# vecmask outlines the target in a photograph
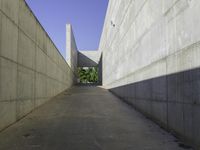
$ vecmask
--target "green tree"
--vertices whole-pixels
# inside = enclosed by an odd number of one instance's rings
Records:
[[[80,81],[80,83],[97,83],[98,81],[98,71],[97,67],[91,67],[86,69],[84,68],[78,68],[78,73]]]

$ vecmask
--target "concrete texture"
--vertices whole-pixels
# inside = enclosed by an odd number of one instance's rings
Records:
[[[195,141],[199,148],[200,137],[198,137],[199,133],[199,119],[195,120],[200,116],[199,112],[196,112],[195,109],[200,109],[199,100],[199,91],[195,89],[199,89],[199,77],[200,69],[196,69],[187,71],[174,74],[166,76],[155,78],[123,86],[110,89],[114,94],[119,96],[132,105],[133,105],[158,123],[165,127],[166,129],[174,131],[181,137],[183,137],[192,143]]]
[[[100,62],[101,52],[99,51],[79,51],[78,54],[78,65],[76,66],[81,67],[94,67],[98,66],[99,62]]]
[[[158,1],[160,0],[138,0],[134,1],[130,0],[125,1],[121,0],[116,0],[118,1],[110,0],[108,9],[102,36],[99,48],[103,53],[103,83],[109,88],[116,87],[120,85],[126,84],[160,76],[174,73],[199,67],[200,63],[198,58],[199,56],[199,38],[200,34],[196,26],[200,25],[200,20],[197,16],[199,10],[200,4],[198,0],[189,1],[183,0],[170,1],[166,0]],[[111,24],[115,24],[115,27]]]
[[[66,27],[66,59],[68,63],[72,70],[76,73],[77,69],[78,59],[78,52],[75,39],[72,27],[70,24],[67,24]]]
[[[89,67],[98,65],[100,72],[99,76],[104,86],[116,95],[124,100],[164,127],[200,149],[200,116],[199,83],[200,53],[200,32],[198,28],[200,24],[199,12],[200,4],[199,0],[110,0],[100,44],[99,51],[93,52],[83,51],[78,53],[73,31],[71,25],[67,25],[67,55],[68,65],[59,52],[39,22],[26,4],[24,0],[0,0],[0,131],[23,117],[33,110],[61,92],[71,87],[75,83],[76,71],[77,66]],[[71,149],[150,149],[177,149],[181,149],[175,142],[173,137],[168,135],[143,117],[103,89],[84,87],[86,88],[75,88],[61,95],[51,102],[15,125],[0,134],[0,149],[62,149],[63,147]],[[178,145],[188,148],[183,143]]]
[[[74,74],[49,37],[27,5],[24,0],[0,0],[0,131],[24,116],[40,105],[46,102],[52,97],[69,88],[73,84]]]
[[[73,88],[59,95],[15,124],[0,133],[0,150],[28,150],[26,149],[48,150],[67,149],[72,150],[96,150],[100,149],[107,150],[146,150],[144,149],[153,150],[183,150],[182,146],[187,146],[184,145],[174,137],[163,130],[139,113],[126,104],[121,101],[106,90],[98,87],[73,87]]]
[[[110,0],[100,44],[99,49],[103,54],[102,60],[103,64],[103,85],[120,97],[124,99],[155,120],[168,128],[173,130],[192,143],[199,146],[200,141],[199,132],[199,128],[200,124],[199,119],[195,120],[199,114],[194,112],[194,108],[199,108],[199,91],[197,90],[199,86],[199,69],[195,70],[200,67],[200,47],[199,43],[200,35],[200,31],[198,27],[200,24],[200,19],[198,16],[200,8],[200,1],[196,0],[125,0]]]

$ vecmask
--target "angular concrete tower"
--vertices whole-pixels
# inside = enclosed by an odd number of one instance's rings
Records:
[[[66,27],[66,60],[69,65],[73,71],[75,71],[77,67],[77,53],[78,53],[76,44],[72,28],[73,27],[69,24],[67,24]]]

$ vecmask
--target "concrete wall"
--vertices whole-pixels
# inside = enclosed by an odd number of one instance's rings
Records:
[[[200,19],[199,15],[200,5],[200,0],[114,0],[110,0],[107,13],[99,49],[103,52],[103,85],[108,88],[119,97],[121,97],[152,118],[167,128],[171,129],[192,143],[194,143],[200,147],[200,99],[199,95],[200,79],[199,73],[200,63]]]
[[[66,41],[67,39],[66,44],[66,59],[70,67],[76,75],[78,60],[78,52],[76,43],[72,27],[70,24],[67,24],[66,27]]]
[[[21,118],[35,108],[46,102],[52,97],[70,87],[73,83],[73,74],[66,62],[57,49],[49,37],[26,4],[24,0],[0,0],[0,130],[15,122],[17,120]]]
[[[97,66],[100,60],[101,52],[99,51],[79,51],[78,54],[78,67],[93,67]]]

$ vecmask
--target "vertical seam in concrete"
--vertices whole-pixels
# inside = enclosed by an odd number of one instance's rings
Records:
[[[19,28],[19,16],[20,12],[19,14],[20,10],[19,12],[20,8],[20,2],[19,0],[18,11],[18,25],[16,24],[15,24],[17,27],[18,32],[17,45],[17,60],[16,64],[17,66],[17,70],[16,77],[17,75],[16,80],[17,80],[16,83],[16,99],[17,97],[15,106],[16,108],[16,120],[18,120],[18,115],[17,115],[19,111],[18,108],[18,103],[19,99],[18,98],[18,88],[19,80],[18,82],[19,77],[18,79],[19,75],[19,63],[18,65],[19,57],[19,36],[20,32]]]
[[[46,75],[44,73],[40,72],[37,71],[32,68],[30,68],[26,66],[25,66],[22,64],[17,63],[17,62],[10,59],[6,57],[2,56],[0,56],[2,58],[16,64],[20,66],[29,70],[34,71],[37,73],[39,73],[43,75]],[[52,78],[51,79],[56,81],[62,83],[62,81],[58,81],[60,80],[54,78],[50,76],[48,76],[48,78]],[[42,50],[41,49],[41,51],[42,51]],[[71,71],[71,70],[70,69],[70,71]]]
[[[10,18],[7,14],[5,14],[0,8],[0,11],[2,14],[3,15],[12,22],[13,22],[13,23],[18,29],[19,31],[20,29],[20,33],[21,32],[34,43],[41,49],[42,49],[37,43],[37,42],[32,39],[24,30],[20,28],[19,23],[19,10],[18,13],[18,24],[11,19]],[[52,41],[50,37],[48,35],[48,37],[56,50],[60,54],[61,58],[62,59],[63,59],[65,63],[68,67],[68,68],[71,72],[73,70],[71,69],[66,61],[60,53],[58,49],[57,49],[55,45]],[[47,55],[53,62],[55,62],[52,58]],[[37,19],[36,20],[36,25],[37,27],[37,23],[40,25],[40,23],[37,22]],[[20,7],[20,1],[19,3],[19,9]],[[56,65],[58,66],[57,63]],[[18,63],[17,61],[16,63]]]
[[[121,26],[122,23],[123,23],[123,21],[125,18],[126,15],[127,15],[128,10],[131,4],[132,4],[132,1],[130,1],[125,11],[125,13],[123,18],[119,24],[119,27]],[[114,37],[113,37],[112,41],[110,42],[111,44],[110,45],[112,45],[112,44],[116,37],[117,33],[119,32],[119,28],[118,29],[115,33]],[[107,46],[108,43],[106,42],[105,46]],[[144,3],[145,4],[146,1],[148,1],[146,0]],[[111,14],[111,17],[113,14]],[[143,6],[142,6],[143,7]],[[112,12],[113,13],[113,12]]]
[[[150,113],[153,114],[154,113],[153,110],[153,102],[154,104],[153,95],[153,81],[151,80],[149,80],[150,84],[149,82],[150,86],[150,96],[152,100],[150,100]]]
[[[31,9],[25,0],[23,0],[26,6],[26,8],[27,6],[30,12],[34,17],[36,21],[36,25],[38,23],[40,27],[41,25],[42,29],[45,33],[46,36],[47,34],[47,36],[50,40],[50,41],[53,45],[61,57],[65,62],[67,65],[68,65],[64,57],[63,57],[58,49],[51,38],[50,37],[47,32],[41,24],[40,22]]]
[[[166,118],[167,116],[166,120],[167,118],[166,123],[167,123],[166,126],[167,124],[167,129],[169,129],[169,119],[168,112],[169,110],[168,109],[169,105],[168,107],[169,103],[169,99],[168,96],[169,98],[168,93],[168,77],[167,75],[165,79],[166,81],[166,99],[167,107],[166,114],[167,112],[166,116],[167,114]],[[167,69],[167,60],[166,62],[166,71]]]
[[[194,111],[195,107],[194,102],[192,105],[192,139],[195,139],[195,130],[194,123],[195,125],[194,119],[195,109]]]
[[[45,96],[48,100],[47,96],[48,98],[47,90],[48,92],[47,87],[47,82],[49,78],[48,79],[47,72],[47,58],[49,57],[46,53],[47,57],[45,59],[45,72],[46,84],[46,88],[45,86],[46,90],[46,94]],[[47,50],[48,52],[48,48],[47,46]],[[37,55],[36,56],[37,58]],[[36,60],[37,60],[37,59],[36,58]],[[36,87],[35,86],[35,88],[36,88]]]
[[[170,77],[167,76],[168,72],[168,68],[167,57],[165,61],[166,61],[165,67],[166,65],[166,76],[165,74],[166,78],[165,76],[166,84],[166,105],[167,103],[166,115],[167,119],[166,117],[166,127],[168,131],[169,129],[169,114],[168,116],[169,108],[169,101],[168,88],[169,88],[168,81],[169,81],[168,78]]]
[[[36,108],[36,64],[37,58],[36,60],[37,52],[37,47],[36,43],[34,43],[35,47],[35,60],[34,64],[35,68],[33,69],[35,69],[34,73],[34,77],[33,88],[34,89],[33,94],[33,107]],[[36,41],[36,37],[37,31],[35,35],[35,39]],[[36,27],[36,26],[35,25],[35,27]]]
[[[139,14],[140,12],[143,8],[148,0],[145,0],[145,1],[142,5],[140,9],[139,9],[137,14],[136,12],[135,18],[131,24],[132,25],[135,21],[135,20]],[[123,21],[125,18],[127,14],[129,8],[131,4],[131,0],[130,3],[128,7],[127,6],[127,10],[126,10],[123,18],[119,25],[120,27],[121,25],[123,22]],[[124,38],[126,34],[129,30],[131,28],[127,29],[127,30],[123,35],[120,41]],[[113,41],[114,41],[118,31],[117,31],[114,36],[111,42],[110,42],[112,46]],[[107,44],[108,43],[104,44],[107,45]]]
[[[183,124],[183,133],[184,139],[186,137],[185,126],[185,118],[184,105],[186,104],[182,103],[181,106],[182,104],[182,110]]]
[[[1,38],[2,34],[1,35],[2,31],[2,15],[3,15],[0,11],[0,55],[1,57],[1,51],[2,47],[1,49],[2,45],[1,47],[2,43],[1,45],[2,41],[2,36]],[[0,82],[2,80],[1,77],[1,71],[2,73],[1,64],[1,59],[3,58],[0,57]],[[1,85],[0,84],[0,89],[1,89]],[[0,96],[1,94],[1,90],[0,91]],[[0,5],[1,6],[3,5],[0,4]],[[1,96],[0,98],[1,100]],[[1,0],[0,2],[1,3]],[[0,9],[1,11],[1,8]]]
[[[3,8],[0,7],[0,57],[1,55],[1,46],[2,38],[1,35],[2,37],[1,31],[2,33],[2,18],[3,14],[1,10]],[[3,5],[1,3],[3,2],[0,0],[0,6],[1,6]]]

